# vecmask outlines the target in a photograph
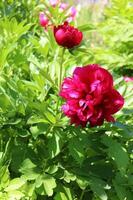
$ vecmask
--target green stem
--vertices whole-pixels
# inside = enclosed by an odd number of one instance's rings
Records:
[[[60,71],[59,84],[59,91],[61,86],[62,80],[62,72],[63,64],[63,60],[65,49],[64,47],[62,50],[61,60],[60,65]]]
[[[52,19],[51,15],[46,12],[45,13],[45,14],[50,20],[54,25],[53,17]],[[48,11],[49,9],[49,7],[46,2],[43,2],[43,3],[45,6]]]
[[[60,88],[62,83],[62,73],[63,69],[62,71],[63,65],[63,60],[64,56],[65,48],[63,48],[62,51],[60,63],[59,77],[58,84],[59,86],[59,90],[60,92]],[[58,113],[59,102],[59,98],[56,105],[56,112]]]
[[[81,195],[79,200],[82,200],[85,192],[85,190],[82,190]]]

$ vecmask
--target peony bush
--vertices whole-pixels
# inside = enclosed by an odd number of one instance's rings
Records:
[[[89,6],[79,5],[62,2],[57,0],[33,1],[0,1],[0,48],[1,52],[0,65],[0,200],[7,200],[126,200],[132,200],[132,186],[133,184],[132,165],[133,107],[132,54],[132,25],[133,15],[132,2],[123,0],[112,0],[106,5],[102,14],[103,5],[98,1],[89,1]],[[94,19],[95,12],[100,16]],[[84,18],[86,12],[88,14],[86,19]]]

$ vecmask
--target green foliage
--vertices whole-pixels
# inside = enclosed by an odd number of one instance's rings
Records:
[[[125,174],[126,171],[129,164],[129,160],[126,150],[117,142],[112,140],[111,138],[107,137],[103,137],[102,140],[103,138],[103,143],[110,148],[108,148],[108,153],[109,157],[111,157],[116,163],[117,167],[120,171],[121,173]]]
[[[89,21],[81,25],[76,22],[79,29],[83,31],[85,40],[79,48],[65,51],[63,66],[63,76],[70,76],[75,66],[85,65],[91,63],[98,63],[109,69],[114,76],[115,86],[125,98],[125,104],[123,110],[116,114],[116,122],[112,124],[106,123],[102,127],[86,128],[76,127],[69,125],[69,121],[61,112],[61,108],[62,102],[58,95],[60,82],[59,77],[62,49],[56,43],[52,32],[50,28],[46,31],[39,27],[38,18],[39,12],[44,10],[48,6],[50,14],[53,16],[54,23],[58,24],[62,22],[68,17],[66,14],[59,12],[59,7],[55,8],[49,7],[48,1],[28,1],[0,1],[0,49],[1,53],[0,60],[0,200],[51,200],[49,199],[59,200],[128,200],[132,199],[133,176],[132,163],[133,156],[132,152],[133,132],[133,106],[132,102],[133,90],[132,82],[125,83],[122,76],[127,75],[132,76],[133,68],[133,27],[132,23],[133,19],[132,2],[127,0],[112,0],[107,8],[105,8],[103,20],[94,24]]]
[[[133,56],[133,24],[132,25],[133,19],[133,11],[132,2],[128,0],[112,0],[109,5],[105,10],[105,20],[98,24],[98,33],[99,34],[95,33],[96,36],[96,40],[93,40],[93,46],[94,60],[99,63],[103,64],[116,72],[121,75],[127,75],[132,76],[133,72],[132,70],[133,68],[132,56]]]

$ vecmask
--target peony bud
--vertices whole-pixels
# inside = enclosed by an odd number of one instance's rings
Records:
[[[39,14],[39,18],[40,24],[42,27],[46,27],[47,26],[49,21],[45,14],[42,12]]]
[[[80,32],[76,27],[75,29],[72,25],[71,27],[68,22],[66,22],[62,25],[57,26],[59,27],[54,27],[54,35],[57,43],[61,46],[68,48],[72,48],[80,44],[82,40],[83,36],[82,32]]]

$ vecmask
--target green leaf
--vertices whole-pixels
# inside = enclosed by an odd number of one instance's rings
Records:
[[[3,200],[9,200],[6,198],[8,198],[6,193],[0,192],[0,199]]]
[[[8,186],[10,180],[10,176],[9,171],[7,166],[2,166],[0,169],[0,190]]]
[[[56,165],[53,165],[49,166],[46,170],[45,168],[45,172],[49,174],[53,174],[57,172],[58,170],[58,166]]]
[[[126,200],[124,199],[131,200],[132,200],[132,193],[130,191],[126,190],[126,188],[125,187],[120,184],[122,183],[118,183],[118,182],[114,180],[113,183],[114,186],[118,197],[119,197],[120,200]]]
[[[11,191],[9,191],[7,195],[8,197],[8,199],[19,200],[20,200],[25,196],[21,191],[13,190]]]
[[[64,180],[68,183],[70,183],[70,181],[75,181],[76,180],[76,176],[72,173],[66,170],[64,172]]]
[[[49,123],[47,119],[45,118],[40,118],[39,116],[35,115],[36,116],[32,116],[28,119],[27,124],[31,124],[44,123],[48,124]]]
[[[25,159],[21,166],[19,171],[24,175],[22,177],[26,180],[35,180],[40,174],[40,169],[36,167],[36,166],[31,160],[27,158],[28,159]]]
[[[38,136],[42,134],[45,134],[47,131],[49,127],[49,124],[44,124],[46,123],[42,124],[44,123],[39,123],[35,126],[30,127],[30,130],[34,139],[37,139]]]
[[[36,180],[36,187],[38,188],[42,186],[43,186],[44,191],[44,195],[45,194],[49,196],[52,196],[53,194],[53,190],[56,186],[56,184],[55,180],[52,176],[48,175],[44,174],[46,175],[40,175]]]
[[[53,190],[56,186],[56,183],[54,178],[49,176],[45,176],[44,180],[43,181],[43,186],[45,191],[48,196],[52,196],[53,194]]]
[[[102,180],[97,178],[91,177],[90,180],[90,186],[95,195],[97,196],[102,200],[107,200],[108,198],[106,193],[104,189],[105,185],[104,181],[102,181]]]
[[[0,106],[4,113],[7,109],[14,107],[14,105],[10,98],[7,94],[0,94]]]
[[[4,190],[8,192],[9,191],[17,190],[18,189],[25,184],[26,181],[24,179],[20,178],[14,178],[16,179],[12,179],[9,184],[7,188]]]
[[[82,164],[83,161],[85,157],[85,153],[84,149],[85,145],[85,140],[84,142],[83,138],[73,137],[75,138],[71,138],[71,140],[69,142],[69,151],[73,158],[80,164]]]
[[[51,114],[51,112],[47,110],[48,111],[44,111],[46,112],[44,113],[46,118],[50,123],[55,124],[56,122],[56,118],[53,114],[52,112]]]
[[[95,30],[95,27],[91,24],[87,24],[80,26],[77,28],[81,31],[85,32],[86,31],[90,31]]]
[[[82,190],[85,190],[88,186],[90,182],[89,179],[81,176],[77,176],[76,181],[79,186]]]
[[[59,133],[52,133],[52,137],[49,139],[48,144],[48,149],[50,158],[53,158],[59,154],[61,150],[62,145],[62,141],[61,137]]]
[[[122,146],[121,145],[121,144],[111,138],[107,136],[103,136],[102,138],[102,142],[108,147],[107,153],[108,151],[108,156],[112,158],[115,162],[119,170],[123,173],[125,173],[127,169],[129,162],[129,158],[127,153],[124,147]]]
[[[35,183],[26,182],[25,186],[24,184],[21,190],[25,195],[26,196],[31,197],[31,200],[33,197],[33,200],[37,199],[36,198],[35,189]]]
[[[126,124],[120,123],[121,122],[116,122],[112,124],[114,125],[112,126],[119,128],[123,130],[124,134],[124,136],[128,138],[132,138],[133,136],[133,127],[131,127]]]
[[[0,20],[0,27],[1,33],[0,31],[0,36],[2,36],[2,39],[0,47],[1,53],[1,59],[0,66],[1,70],[2,70],[5,63],[6,63],[8,54],[11,53],[16,46],[16,44],[19,38],[28,31],[31,26],[31,24],[29,24],[25,25],[25,21],[23,21],[20,23],[19,24],[15,18],[12,18],[10,21],[9,19],[5,17],[4,20]]]
[[[73,200],[72,193],[71,195],[71,190],[69,188],[65,187],[59,187],[59,190],[57,194],[55,195],[54,200]]]

